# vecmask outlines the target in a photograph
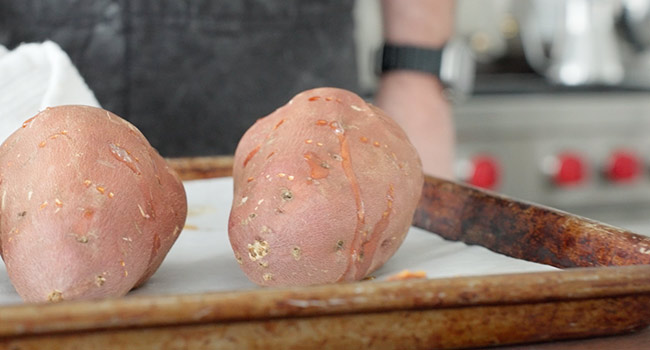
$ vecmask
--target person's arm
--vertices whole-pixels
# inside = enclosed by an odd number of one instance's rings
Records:
[[[436,77],[430,74],[404,70],[387,72],[382,75],[376,98],[377,105],[400,124],[418,151],[423,163],[423,169],[426,174],[453,179],[453,167],[455,134],[450,107],[442,93],[442,85]],[[384,33],[385,41],[392,44],[401,44],[435,48],[440,47],[449,39],[453,31],[454,0],[382,0]]]

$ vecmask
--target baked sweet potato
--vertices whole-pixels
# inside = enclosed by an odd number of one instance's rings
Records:
[[[187,203],[183,186],[178,177],[140,132],[131,124],[106,110],[84,106],[62,106],[43,110],[9,137],[0,148],[0,250],[13,285],[25,301],[34,302],[121,296],[150,277],[161,263],[182,229],[186,218]]]
[[[400,127],[379,109],[363,101],[359,96],[344,90],[332,88],[320,88],[300,93],[287,104],[254,124],[245,134],[237,147],[233,171],[234,183],[234,196],[229,222],[229,238],[236,257],[248,278],[259,285],[280,286],[305,285],[362,279],[387,261],[401,244],[410,226],[423,184],[423,175],[419,156]]]

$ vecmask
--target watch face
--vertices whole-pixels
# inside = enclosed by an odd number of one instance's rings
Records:
[[[444,85],[448,88],[449,96],[453,101],[461,100],[470,95],[473,89],[475,74],[475,62],[472,51],[464,41],[460,39],[451,39],[445,46],[443,51],[441,63],[440,78]]]

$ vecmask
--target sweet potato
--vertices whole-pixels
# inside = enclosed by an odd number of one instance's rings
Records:
[[[44,110],[27,121],[0,146],[0,249],[13,285],[25,301],[34,302],[121,296],[150,277],[161,263],[182,229],[186,218],[187,203],[183,186],[178,177],[140,132],[131,124],[106,110],[84,106],[62,106]]]
[[[254,124],[245,134],[237,147],[233,171],[234,183],[234,196],[229,222],[229,238],[236,257],[246,275],[256,284],[274,286],[305,285],[358,280],[375,270],[388,260],[401,244],[410,226],[423,184],[423,175],[419,156],[400,127],[380,110],[349,91],[332,88],[320,88],[300,93],[287,104]]]

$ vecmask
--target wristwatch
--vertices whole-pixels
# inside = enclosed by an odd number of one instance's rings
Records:
[[[379,74],[394,70],[413,70],[431,74],[439,78],[452,100],[462,99],[470,95],[473,88],[475,73],[475,61],[469,47],[461,39],[452,39],[441,48],[427,48],[414,46],[396,45],[387,43],[381,48],[376,67]]]

